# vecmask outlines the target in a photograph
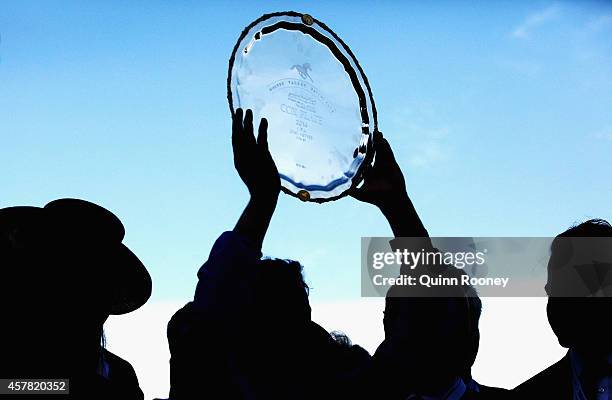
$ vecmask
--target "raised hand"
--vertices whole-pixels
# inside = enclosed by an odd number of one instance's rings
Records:
[[[378,207],[387,219],[395,237],[429,237],[428,233],[421,221],[407,193],[404,176],[395,158],[392,150],[388,142],[380,132],[375,132],[374,137],[376,148],[375,162],[371,170],[366,173],[362,187],[353,189],[351,196],[361,201],[369,203]]]
[[[235,168],[248,189],[251,197],[247,205],[234,228],[235,232],[250,240],[260,250],[275,209],[280,191],[280,178],[276,167],[268,148],[267,135],[268,122],[263,117],[259,126],[258,135],[256,141],[253,130],[253,115],[251,110],[247,110],[243,118],[243,111],[239,107],[233,115],[232,132],[232,142]]]
[[[376,144],[376,157],[374,165],[366,174],[362,188],[355,188],[351,194],[351,196],[361,201],[372,204],[380,208],[381,210],[406,201],[408,197],[406,190],[405,182],[402,171],[396,161],[392,150],[388,142],[379,131],[374,133],[374,140]]]
[[[280,190],[280,180],[278,171],[269,151],[267,139],[268,121],[263,117],[259,125],[257,140],[255,140],[253,125],[253,113],[249,108],[243,117],[243,109],[237,108],[233,116],[232,131],[232,142],[234,157],[234,165],[240,177],[247,187],[252,198],[273,199],[278,197]]]

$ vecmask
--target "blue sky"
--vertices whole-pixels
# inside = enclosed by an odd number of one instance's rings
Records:
[[[612,161],[612,6],[603,2],[398,2],[190,2],[150,1],[134,2],[4,1],[0,7],[0,160],[0,207],[15,205],[42,205],[57,197],[81,197],[113,209],[127,227],[126,242],[147,265],[154,279],[154,300],[182,300],[192,296],[198,270],[218,233],[231,228],[248,198],[231,161],[230,120],[226,97],[227,59],[242,28],[265,12],[291,9],[310,13],[333,28],[355,52],[370,81],[379,113],[379,127],[390,141],[407,178],[409,192],[432,236],[550,236],[587,217],[612,218]],[[386,236],[391,233],[376,209],[347,198],[326,205],[306,204],[283,195],[264,246],[264,253],[302,261],[316,301],[359,297],[359,245],[361,236]]]

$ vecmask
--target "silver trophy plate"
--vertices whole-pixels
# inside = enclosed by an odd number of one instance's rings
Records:
[[[240,36],[230,58],[228,76],[228,100],[232,113],[237,108],[253,110],[255,125],[263,116],[269,121],[268,138],[270,151],[279,171],[283,191],[306,201],[323,202],[338,199],[361,182],[364,169],[371,164],[373,156],[372,135],[377,128],[376,109],[367,79],[356,59],[346,44],[324,24],[309,15],[295,12],[284,12],[264,15],[249,25]]]

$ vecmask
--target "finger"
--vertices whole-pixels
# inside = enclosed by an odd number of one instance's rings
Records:
[[[243,109],[241,108],[237,108],[234,113],[235,120],[236,120],[241,123],[242,122],[243,114]]]
[[[384,154],[389,152],[391,149],[389,143],[380,131],[375,131],[374,134],[374,144],[376,148],[376,152],[379,153],[379,152]]]
[[[241,108],[237,108],[239,109],[236,109],[232,116],[232,142],[234,146],[236,145],[242,130],[242,125],[243,111]]]
[[[245,140],[249,141],[250,142],[254,144],[255,140],[253,132],[253,114],[251,109],[247,109],[245,114],[244,121],[244,132]]]
[[[391,147],[388,141],[381,135],[376,142],[376,159],[375,164],[382,165],[387,165],[395,163],[395,158]]]
[[[263,153],[264,158],[273,168],[276,172],[278,174],[277,168],[273,158],[269,150],[268,139],[268,123],[267,119],[263,118],[262,119],[259,126],[258,134],[257,143]]]
[[[372,166],[367,166],[369,167],[364,168],[362,177],[363,185],[367,185],[369,180],[373,180],[373,177],[375,177],[376,171]]]
[[[268,126],[268,122],[266,118],[262,118],[260,122],[258,132],[257,143],[263,150],[268,151],[268,137],[267,132]]]
[[[232,128],[236,130],[242,128],[243,112],[242,108],[237,108],[232,117]]]

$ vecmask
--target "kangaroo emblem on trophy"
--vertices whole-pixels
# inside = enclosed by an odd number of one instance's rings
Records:
[[[307,80],[305,79],[310,79],[312,83],[313,81],[308,71],[312,69],[309,63],[305,63],[301,65],[296,64],[291,67],[291,70],[295,69],[296,70],[297,70],[302,79]]]

